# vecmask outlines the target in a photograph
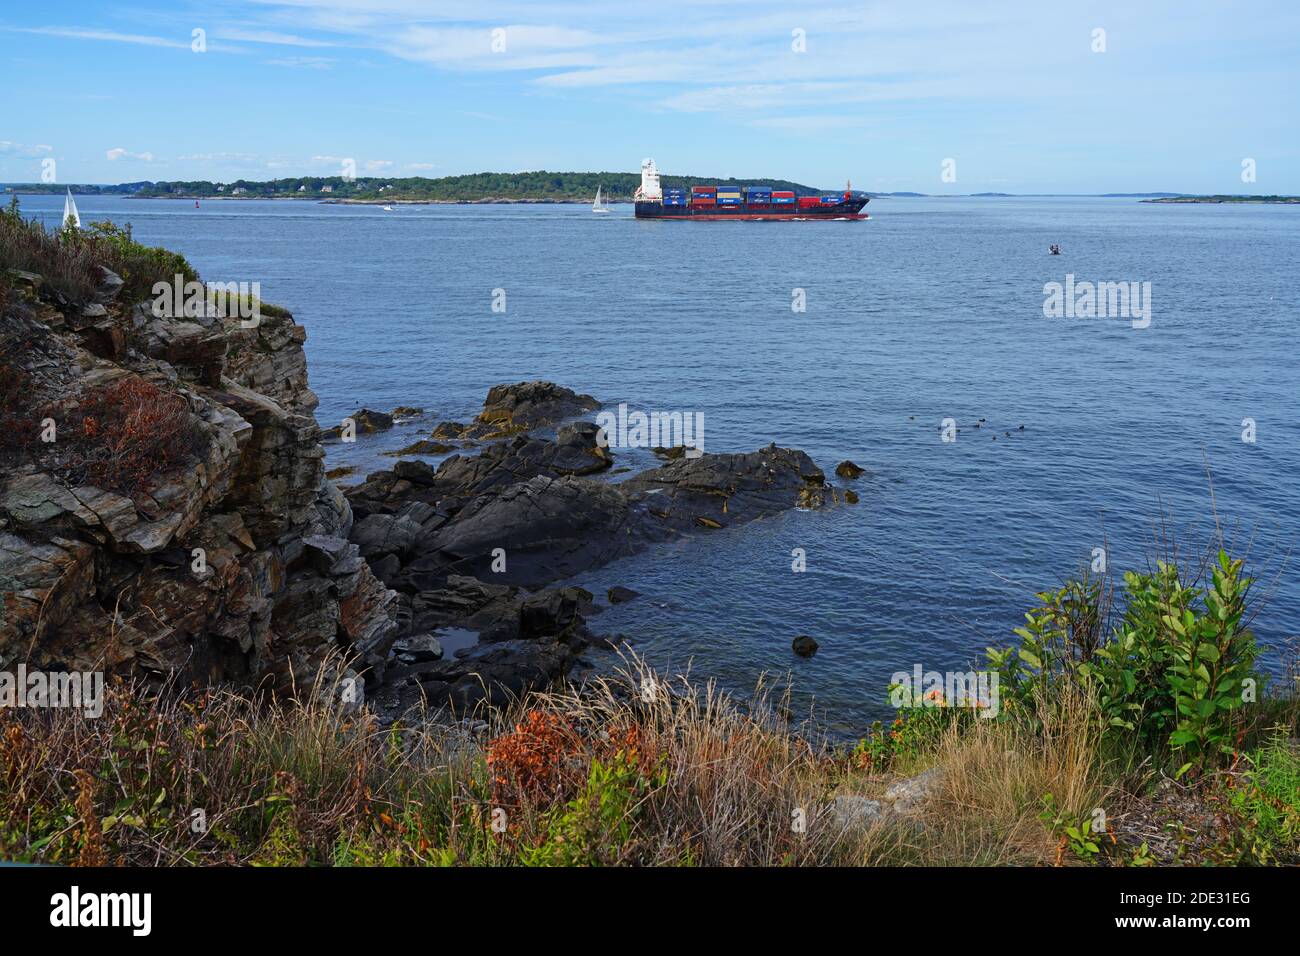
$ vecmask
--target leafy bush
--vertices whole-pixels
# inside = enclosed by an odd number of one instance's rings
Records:
[[[637,756],[620,750],[608,764],[597,758],[592,760],[585,787],[573,800],[549,813],[544,840],[537,846],[522,850],[522,863],[531,866],[571,866],[612,865],[621,863],[633,837],[635,820],[643,802],[654,788],[665,785],[667,775],[661,770],[649,779],[643,774]]]
[[[999,671],[1004,697],[1050,696],[1065,681],[1090,694],[1106,727],[1127,746],[1149,754],[1176,753],[1181,761],[1177,774],[1214,763],[1234,749],[1240,729],[1236,713],[1262,679],[1253,667],[1258,651],[1253,634],[1242,625],[1251,580],[1242,574],[1243,563],[1220,550],[1211,568],[1208,586],[1184,581],[1177,566],[1160,563],[1154,573],[1126,573],[1123,616],[1108,636],[1104,636],[1108,592],[1099,581],[1074,580],[1057,590],[1038,594],[1040,605],[1026,614],[1026,625],[1015,632],[1022,640],[1018,648],[989,649],[989,661]]]
[[[131,224],[120,227],[108,221],[90,222],[89,229],[74,240],[89,244],[91,252],[100,263],[119,275],[125,281],[120,295],[125,302],[139,301],[151,296],[154,284],[159,281],[172,283],[178,274],[184,281],[196,281],[199,275],[182,255],[160,247],[147,247],[133,240]]]

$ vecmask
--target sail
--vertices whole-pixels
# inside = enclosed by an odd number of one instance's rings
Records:
[[[81,221],[76,205],[69,188],[66,195],[63,218],[63,224],[66,226],[70,219],[72,224],[80,229]]]
[[[598,188],[593,205],[593,209],[601,209],[601,188],[598,184]]]

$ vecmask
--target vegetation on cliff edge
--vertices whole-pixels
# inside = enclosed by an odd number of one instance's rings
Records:
[[[1005,683],[997,718],[932,698],[849,748],[800,732],[782,715],[789,700],[762,689],[744,706],[710,686],[663,680],[634,659],[621,676],[532,697],[505,711],[486,711],[454,726],[416,722],[383,728],[366,712],[345,709],[337,687],[320,686],[304,701],[259,703],[218,688],[147,695],[129,684],[116,684],[98,721],[68,710],[0,710],[0,858],[48,863],[162,865],[704,865],[963,864],[1150,865],[1157,863],[1300,863],[1300,765],[1295,748],[1297,709],[1294,684],[1244,705],[1228,683],[1254,679],[1254,642],[1238,614],[1249,586],[1238,563],[1221,554],[1190,577],[1169,564],[1128,578],[1114,616],[1105,607],[1105,583],[1079,580],[1041,596],[1015,646],[989,652]],[[854,815],[927,769],[920,803],[904,812]]]

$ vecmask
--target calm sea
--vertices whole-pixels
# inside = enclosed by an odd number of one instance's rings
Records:
[[[266,201],[189,202],[79,197],[82,220],[130,221],[138,239],[182,251],[209,281],[260,281],[264,299],[289,307],[310,333],[307,346],[322,424],[334,423],[357,407],[423,406],[433,420],[472,417],[492,384],[542,377],[642,410],[703,412],[707,451],[748,451],[772,442],[805,449],[828,473],[845,457],[871,470],[856,482],[862,503],[818,513],[795,513],[638,555],[580,579],[595,592],[622,583],[645,596],[592,619],[598,630],[624,633],[656,664],[748,692],[761,673],[793,677],[797,700],[834,732],[853,733],[881,712],[885,686],[895,670],[963,668],[1009,637],[1034,595],[1086,564],[1103,545],[1112,569],[1145,568],[1158,524],[1191,549],[1216,533],[1210,479],[1220,527],[1238,551],[1249,551],[1264,604],[1254,624],[1261,639],[1277,647],[1300,631],[1300,583],[1291,554],[1300,531],[1300,355],[1296,343],[1300,207],[1141,204],[1132,200],[1079,198],[878,199],[868,223],[637,223],[626,205],[603,217],[577,206],[364,207]],[[1045,318],[1043,286],[1075,280],[1150,282],[1152,313],[1147,329],[1120,318]],[[331,464],[388,465],[377,453],[414,440],[408,428],[331,453]],[[793,658],[789,643],[796,634],[813,634],[822,648],[810,661]],[[58,219],[62,197],[23,197],[24,210]],[[951,417],[961,428],[954,443],[941,441],[941,422]],[[807,572],[792,572],[795,548],[806,554]],[[1243,441],[1244,419],[1253,419],[1256,441]],[[505,312],[491,309],[497,289],[505,291]],[[640,452],[620,463],[649,465]],[[791,310],[800,289],[807,311]]]

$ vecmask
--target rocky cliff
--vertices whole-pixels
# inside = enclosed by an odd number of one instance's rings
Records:
[[[288,312],[263,305],[257,321],[211,315],[158,317],[149,303],[119,301],[122,281],[106,269],[92,301],[69,302],[38,275],[10,271],[0,285],[0,666],[21,660],[35,667],[124,672],[280,688],[309,685],[336,649],[360,672],[378,677],[394,634],[394,594],[377,579],[348,537],[354,524],[349,503],[324,476],[322,448],[302,345],[306,334]]]
[[[612,643],[588,630],[594,597],[565,579],[637,551],[694,534],[707,534],[795,508],[817,508],[840,499],[818,466],[801,451],[770,446],[747,454],[682,455],[684,448],[656,450],[669,462],[618,482],[605,480],[616,458],[588,416],[601,402],[544,380],[495,386],[473,422],[441,422],[428,438],[454,453],[436,466],[410,458],[342,493],[324,477],[324,452],[302,346],[306,334],[289,313],[263,304],[255,322],[196,309],[178,316],[156,314],[155,302],[130,302],[117,275],[102,269],[97,289],[75,302],[39,274],[9,270],[0,284],[0,668],[18,660],[43,669],[97,670],[282,689],[310,686],[327,661],[346,660],[382,718],[396,717],[415,705],[464,711],[484,701],[499,704],[559,680],[583,662],[587,649]]]

